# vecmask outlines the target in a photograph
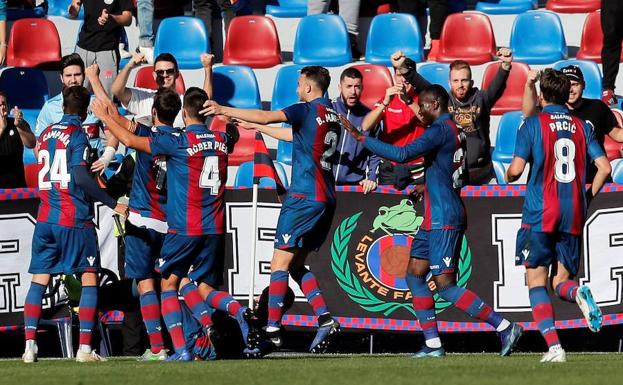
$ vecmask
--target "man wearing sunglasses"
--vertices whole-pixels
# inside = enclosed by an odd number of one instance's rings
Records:
[[[128,63],[119,73],[112,85],[112,91],[114,95],[130,113],[135,115],[137,121],[151,127],[152,125],[151,111],[156,90],[142,88],[128,87],[127,84],[129,76],[132,70],[141,64],[146,62],[144,54],[134,53],[131,60]],[[169,53],[163,53],[155,57],[152,76],[159,88],[166,88],[176,90],[176,82],[180,75],[178,65],[174,56]],[[205,75],[203,89],[207,92],[209,98],[212,98],[212,67],[214,60],[214,55],[206,54],[201,54],[201,61],[204,67]],[[184,127],[181,111],[177,116],[174,122],[174,127]],[[180,99],[184,96],[180,94]]]

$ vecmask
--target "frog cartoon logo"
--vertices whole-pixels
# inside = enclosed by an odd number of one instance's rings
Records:
[[[386,316],[402,308],[415,315],[411,303],[412,296],[409,290],[405,279],[413,237],[418,231],[424,219],[417,211],[411,200],[403,199],[395,206],[381,206],[371,226],[361,226],[363,211],[344,219],[336,229],[331,247],[331,266],[339,285],[351,299],[364,309],[371,312],[382,313]],[[471,273],[471,254],[464,237],[459,264],[458,284],[465,287]],[[437,313],[451,305],[434,293]],[[428,286],[434,291],[434,285],[431,281]]]

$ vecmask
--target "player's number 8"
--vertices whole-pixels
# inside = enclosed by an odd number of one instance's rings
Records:
[[[554,144],[554,149],[556,161],[555,166],[555,178],[558,182],[565,183],[569,183],[575,180],[576,174],[575,166],[574,162],[576,153],[575,145],[572,140],[565,138],[560,138]]]

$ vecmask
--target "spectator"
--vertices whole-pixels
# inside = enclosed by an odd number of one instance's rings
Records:
[[[19,110],[17,106],[13,109],[14,118],[8,117],[8,110],[7,97],[5,93],[0,90],[0,165],[0,189],[26,187],[23,159],[24,146],[28,148],[34,148],[36,141],[28,123],[23,118],[23,113]]]
[[[346,24],[349,36],[353,59],[360,60],[363,56],[357,46],[357,40],[359,33],[358,22],[359,24],[359,12],[361,0],[339,0],[339,14],[344,20]],[[332,0],[308,0],[307,5],[307,15],[313,15],[328,12]]]
[[[223,27],[222,23],[224,23],[226,33],[232,19],[236,16],[236,12],[247,4],[247,0],[194,0],[193,4],[196,17],[200,18],[204,22],[210,41],[210,45],[215,56],[216,61],[222,61],[223,45],[224,39],[221,33]]]
[[[100,69],[100,79],[105,90],[110,95],[113,80],[118,71],[120,55],[119,50],[121,27],[131,25],[132,15],[132,0],[73,0],[68,10],[70,17],[76,18],[84,2],[84,20],[77,42],[76,51],[82,58],[86,66],[97,63]]]
[[[431,44],[428,56],[428,60],[435,60],[438,54],[440,34],[446,18],[449,12],[447,0],[397,0],[396,12],[412,14],[417,20],[422,34],[424,43],[426,42],[426,35],[428,27],[428,18],[426,8],[428,7],[430,11],[430,34]]]
[[[7,35],[6,31],[7,23],[6,24],[7,16],[6,12],[7,10],[7,0],[0,0],[0,66],[4,65],[6,60],[7,48],[8,47],[7,42]]]
[[[147,63],[153,64],[153,56],[154,34],[153,27],[154,5],[154,0],[137,0],[137,19],[139,30],[139,45],[136,50],[137,53],[143,54]]]
[[[103,127],[99,119],[89,111],[86,118],[83,123],[83,128],[89,140],[89,144],[93,152],[93,159],[100,157],[93,165],[92,171],[101,171],[105,169],[114,158],[118,144],[118,141],[113,137],[106,138],[103,131]],[[73,86],[82,86],[85,81],[85,71],[84,62],[78,53],[72,53],[61,58],[60,65],[60,78],[63,89]],[[38,116],[35,128],[35,134],[37,138],[47,127],[60,121],[64,115],[63,110],[63,94],[61,90],[59,94],[46,101],[41,110]],[[94,100],[95,96],[93,94],[90,101]]]
[[[337,148],[338,161],[333,167],[333,171],[336,181],[336,185],[361,185],[365,194],[377,188],[377,170],[380,158],[366,150],[361,143],[357,141],[342,128],[340,139]],[[355,68],[347,68],[341,73],[339,86],[340,96],[332,103],[336,112],[346,117],[355,127],[361,131],[361,124],[365,116],[370,112],[369,108],[362,104],[360,100],[363,89],[363,76],[360,71]],[[366,132],[367,135],[377,136],[377,126],[375,128]]]
[[[405,146],[419,137],[424,131],[424,127],[418,116],[417,94],[421,88],[405,79],[405,74],[415,72],[415,61],[405,57],[402,51],[392,54],[392,63],[394,67],[394,86],[388,88],[383,99],[376,103],[373,110],[367,114],[361,125],[363,132],[368,131],[375,127],[382,121],[382,129],[379,135],[379,139],[387,143],[398,146]],[[410,185],[424,184],[424,158],[418,158],[404,165],[381,159],[378,172],[378,183],[382,185],[392,185],[398,189],[403,189]]]
[[[603,66],[603,84],[602,101],[608,105],[617,105],[617,99],[614,93],[615,83],[619,68],[619,64],[621,53],[623,37],[623,25],[621,21],[623,18],[623,2],[619,0],[601,0],[601,21],[604,40],[601,54]]]

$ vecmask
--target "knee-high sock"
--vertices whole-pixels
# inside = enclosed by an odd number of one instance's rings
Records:
[[[562,299],[568,302],[576,303],[576,295],[578,288],[578,283],[573,280],[568,280],[558,284],[555,289],[556,294]]]
[[[554,310],[549,296],[545,287],[539,286],[541,287],[535,287],[529,290],[529,296],[533,317],[541,333],[545,339],[549,348],[550,347],[560,344],[554,321]]]
[[[429,289],[424,276],[417,276],[407,273],[406,278],[406,282],[413,296],[412,303],[418,320],[422,329],[427,345],[432,344],[437,345],[429,347],[440,347],[440,343],[436,319],[433,296]]]
[[[292,277],[299,286],[306,297],[309,304],[311,305],[316,316],[320,316],[329,312],[315,275],[305,267],[303,267],[291,273]]]
[[[158,296],[154,290],[141,294],[139,299],[141,308],[141,312],[148,335],[150,343],[150,348],[153,353],[158,353],[163,349],[164,345],[161,330],[160,315],[161,311]]]
[[[497,313],[488,305],[481,300],[476,294],[469,290],[460,287],[454,284],[450,284],[438,289],[439,295],[444,299],[454,304],[459,309],[465,312],[471,316],[480,320],[488,323],[498,331],[505,329],[510,323]]]
[[[287,271],[274,271],[271,275],[269,288],[268,311],[268,317],[267,326],[272,327],[280,327],[282,315],[282,309],[284,300],[288,287],[288,279],[289,275]]]
[[[190,282],[183,286],[180,292],[184,298],[186,304],[190,309],[196,319],[200,322],[203,327],[208,327],[212,324],[212,320],[208,309],[205,303],[199,294],[197,286],[194,283]]]
[[[162,291],[161,294],[162,314],[167,328],[171,337],[175,351],[179,353],[185,348],[185,339],[182,326],[182,317],[181,310],[178,298],[178,294],[176,290],[170,290],[166,291]]]
[[[239,302],[234,299],[229,293],[222,291],[218,291],[214,290],[207,295],[206,301],[208,305],[216,309],[227,312],[230,316],[234,317],[238,317],[242,308]]]
[[[97,286],[82,286],[81,296],[79,304],[79,316],[80,332],[79,343],[82,345],[91,345],[92,331],[96,321],[97,313],[98,290]]]
[[[24,314],[25,336],[25,340],[35,340],[38,323],[41,315],[42,299],[47,286],[32,282],[28,291],[24,307]]]

